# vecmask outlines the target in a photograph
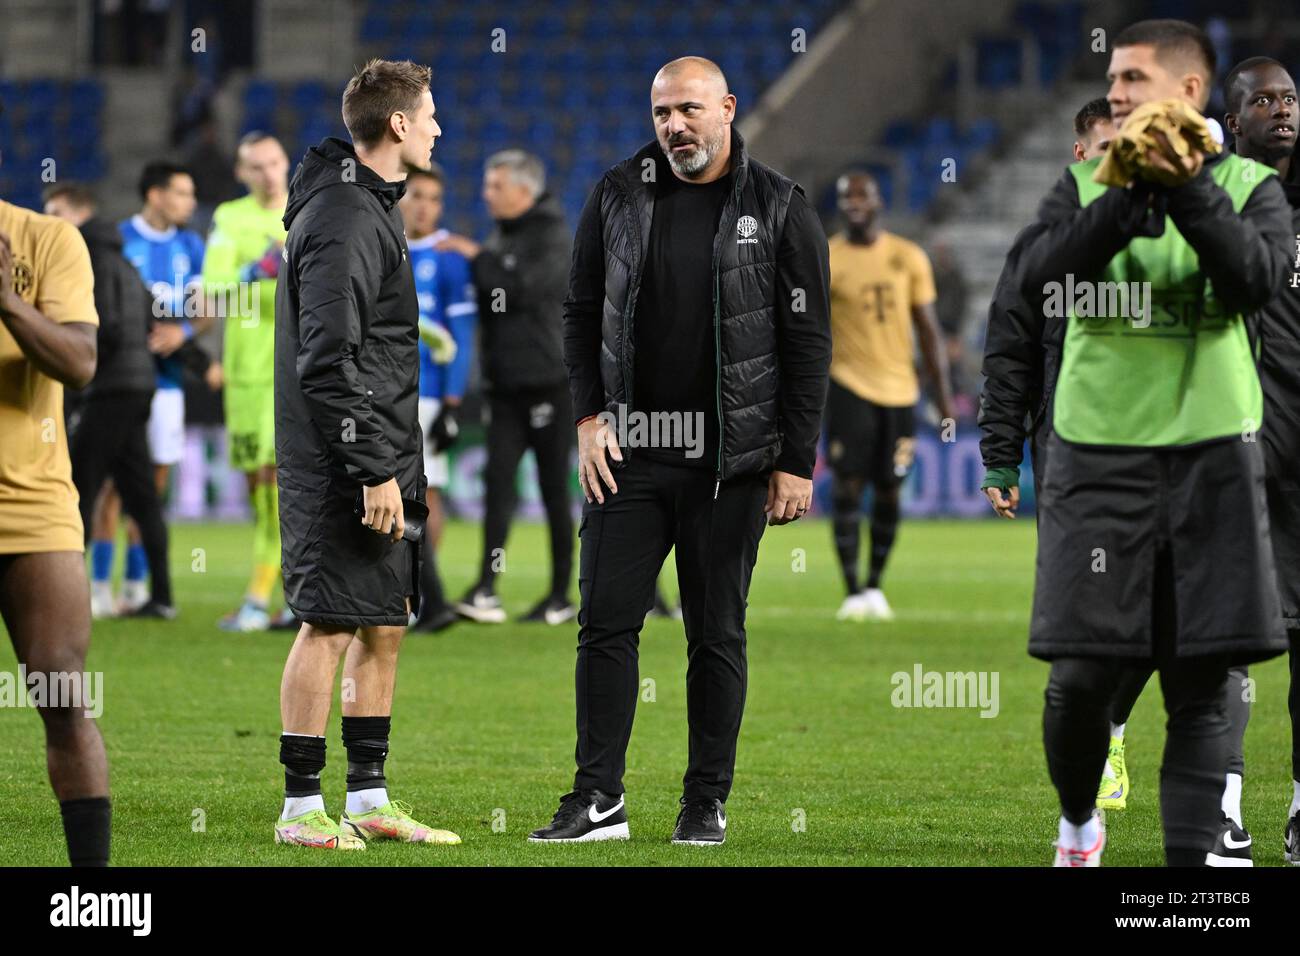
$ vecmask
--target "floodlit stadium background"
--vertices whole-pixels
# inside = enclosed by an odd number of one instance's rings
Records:
[[[907,514],[986,517],[974,417],[985,307],[1009,243],[1070,157],[1072,115],[1086,100],[1105,94],[1106,37],[1135,19],[1172,15],[1204,25],[1217,47],[1221,72],[1249,54],[1300,63],[1300,3],[1193,0],[935,0],[800,0],[724,0],[700,6],[601,0],[538,3],[427,3],[396,0],[0,0],[0,95],[8,109],[0,121],[0,197],[35,209],[51,176],[90,182],[100,195],[103,214],[120,219],[136,211],[135,178],[148,159],[172,157],[193,167],[201,199],[193,226],[204,233],[214,204],[241,193],[230,174],[235,140],[250,129],[266,129],[283,140],[293,163],[324,135],[343,135],[339,93],[354,67],[371,55],[430,63],[442,137],[434,156],[450,176],[444,226],[481,239],[490,225],[477,194],[484,157],[517,145],[539,154],[572,222],[601,172],[651,138],[648,85],[660,64],[688,52],[720,63],[738,100],[739,128],[755,156],[800,181],[834,230],[834,178],[847,167],[864,166],[876,173],[889,209],[885,227],[920,241],[932,257],[939,294],[937,312],[948,343],[960,416],[954,442],[939,441],[930,409],[920,423],[916,467],[904,493]],[[221,461],[220,399],[195,380],[188,390],[189,442],[169,500],[173,519],[236,518],[245,515],[243,480],[230,481]],[[466,439],[453,452],[450,512],[474,520],[480,512],[482,458],[475,393],[469,396]],[[531,456],[525,459],[523,506],[532,517],[540,514]],[[204,337],[214,354],[220,350],[219,328]],[[826,504],[826,483],[819,467],[818,503]],[[1223,113],[1217,92],[1209,115]]]

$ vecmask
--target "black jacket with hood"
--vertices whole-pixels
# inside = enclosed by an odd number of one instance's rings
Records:
[[[418,548],[363,527],[354,509],[362,485],[378,486],[395,477],[403,497],[423,501],[425,486],[418,412],[418,304],[401,217],[396,205],[405,189],[402,182],[387,182],[358,160],[350,143],[329,137],[308,151],[292,179],[284,222],[288,231],[284,263],[276,293],[275,413],[285,603],[305,622],[348,626],[407,625],[406,597],[417,594]]]
[[[472,276],[478,295],[481,336],[482,373],[489,388],[498,392],[563,384],[567,377],[562,354],[563,304],[567,289],[572,240],[560,202],[550,193],[542,193],[528,210],[512,220],[499,220],[472,264]]]
[[[1283,617],[1288,628],[1300,628],[1300,182],[1282,182],[1288,202],[1294,235],[1288,248],[1289,268],[1279,294],[1267,304],[1258,318],[1259,371],[1264,400],[1264,412],[1260,438],[1264,454],[1271,531]]]
[[[74,394],[77,402],[108,394],[151,394],[156,388],[155,360],[146,342],[152,320],[153,297],[134,266],[122,255],[123,241],[120,231],[113,222],[93,217],[79,228],[89,251],[94,281],[94,300],[99,319],[97,368],[93,381],[78,393],[69,392],[70,405]]]

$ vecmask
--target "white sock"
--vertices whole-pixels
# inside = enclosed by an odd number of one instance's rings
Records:
[[[1241,807],[1242,775],[1229,772],[1226,776],[1226,781],[1221,803],[1222,813],[1244,829],[1244,825],[1242,821]]]
[[[291,819],[314,810],[325,811],[325,805],[321,794],[298,797],[286,797],[282,814],[282,819]]]
[[[1300,811],[1300,780],[1293,780],[1294,793],[1292,802],[1288,812],[1288,819]]]
[[[1093,814],[1084,825],[1077,826],[1069,822],[1064,816],[1060,817],[1058,830],[1060,846],[1066,849],[1083,850],[1091,850],[1096,844],[1099,837],[1099,825],[1097,816]]]
[[[348,791],[346,797],[346,810],[349,814],[360,813],[365,813],[383,806],[390,802],[385,788],[381,787],[355,791]]]
[[[1111,723],[1111,736],[1113,737],[1122,739],[1124,737],[1126,722],[1118,724]]]

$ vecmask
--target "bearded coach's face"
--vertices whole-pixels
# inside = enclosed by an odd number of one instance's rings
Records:
[[[699,175],[712,163],[724,146],[735,111],[735,97],[728,93],[723,82],[691,67],[685,67],[673,73],[660,72],[656,77],[651,90],[652,113],[657,139],[675,173],[688,179]]]

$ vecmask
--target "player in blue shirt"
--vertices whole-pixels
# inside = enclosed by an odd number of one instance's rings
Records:
[[[446,448],[454,441],[457,431],[455,409],[460,405],[468,380],[477,311],[477,303],[468,261],[458,253],[434,249],[446,232],[437,228],[443,210],[444,178],[436,164],[431,171],[410,170],[401,205],[420,310],[421,344],[419,417],[424,439],[425,472],[428,483],[426,498],[430,513],[422,549],[420,610],[414,628],[418,630],[441,630],[457,620],[456,612],[446,603],[434,558],[442,524],[441,489],[445,488],[449,478]]]
[[[152,402],[147,437],[160,493],[167,485],[170,467],[179,461],[183,452],[185,411],[182,384],[182,358],[206,364],[197,346],[182,347],[205,327],[199,279],[205,246],[199,234],[183,228],[194,212],[196,202],[193,178],[181,165],[155,161],[144,168],[139,183],[142,211],[118,225],[124,243],[123,254],[136,268],[153,294],[155,322],[148,341],[157,358],[157,387]],[[98,618],[116,613],[110,583],[120,499],[109,484],[96,504],[92,535],[92,613]],[[133,610],[149,599],[146,583],[147,560],[133,522],[128,528],[129,544],[121,610]]]

